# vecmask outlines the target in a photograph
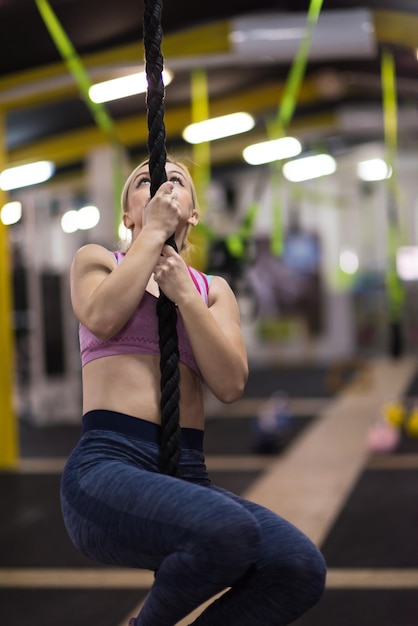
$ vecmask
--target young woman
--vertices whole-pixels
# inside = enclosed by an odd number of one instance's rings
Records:
[[[223,590],[229,589],[192,623],[197,626],[289,625],[318,601],[324,590],[325,566],[320,552],[299,530],[269,510],[212,485],[206,470],[203,449],[204,416],[202,382],[223,402],[231,402],[242,396],[248,374],[246,351],[241,334],[238,306],[229,285],[220,277],[210,278],[188,266],[182,256],[164,243],[173,233],[180,253],[186,244],[188,229],[198,223],[197,197],[188,171],[182,164],[167,160],[167,180],[150,200],[148,163],[139,165],[128,178],[122,196],[124,225],[133,233],[127,254],[111,252],[91,243],[77,251],[71,270],[71,289],[74,312],[79,321],[83,387],[83,428],[81,440],[68,459],[62,478],[61,498],[63,515],[70,537],[81,552],[97,561],[155,571],[155,581],[139,616],[130,620],[129,626],[173,626],[202,603]],[[177,305],[180,379],[181,479],[159,473],[160,409],[160,375],[156,302],[160,289]]]

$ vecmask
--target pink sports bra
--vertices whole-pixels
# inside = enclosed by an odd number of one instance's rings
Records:
[[[137,309],[130,319],[120,331],[108,340],[100,340],[83,325],[79,323],[79,333],[81,360],[82,366],[98,358],[128,354],[159,355],[158,321],[156,311],[157,298],[146,291]],[[194,356],[186,333],[181,315],[177,309],[177,326],[179,357],[179,361],[188,366],[201,378],[201,374]],[[211,277],[189,266],[189,272],[196,287],[207,305],[208,303],[208,291]],[[114,255],[118,264],[122,261],[125,255],[124,253],[115,252]]]

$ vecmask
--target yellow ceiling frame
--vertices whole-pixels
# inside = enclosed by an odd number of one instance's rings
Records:
[[[44,159],[53,161],[58,167],[70,163],[79,162],[83,160],[86,154],[92,147],[108,143],[108,137],[99,129],[94,124],[86,128],[62,133],[24,146],[10,151],[8,155],[9,164],[16,164]],[[211,102],[210,107],[211,115],[215,116],[234,112],[239,109],[255,114],[265,111],[277,109],[277,104],[280,100],[284,87],[284,83],[273,83],[259,88],[247,90],[226,98],[221,98]],[[115,132],[121,143],[127,148],[146,143],[148,131],[145,112],[141,115],[136,115],[115,121]],[[191,111],[189,106],[173,108],[168,108],[165,113],[165,122],[168,141],[180,138],[183,130],[191,121]],[[305,81],[299,94],[299,102],[305,104],[317,102],[320,97],[320,93],[314,79]]]
[[[60,62],[46,66],[23,71],[12,75],[0,76],[0,105],[4,111],[47,102],[57,101],[72,95],[77,96],[78,90],[76,83],[73,78],[68,72],[64,63]],[[165,35],[163,49],[165,59],[202,56],[216,54],[224,54],[230,51],[229,35],[230,29],[229,22],[221,21],[198,27],[189,30]],[[138,69],[144,56],[143,43],[140,41],[133,44],[117,47],[81,57],[83,66],[99,80],[104,80],[113,76],[124,68]]]
[[[4,112],[60,100],[79,92],[73,79],[68,73],[62,62],[47,66],[0,77],[0,108]],[[10,151],[8,155],[8,165],[42,159],[52,159],[58,166],[81,161],[92,147],[105,144],[109,139],[93,125],[86,128],[55,135]],[[226,54],[230,49],[229,36],[231,23],[225,20],[165,35],[163,50],[165,59],[214,54]],[[276,109],[282,95],[284,83],[276,83],[244,91],[231,97],[214,100],[210,103],[211,115],[219,115],[242,109],[254,114]],[[381,42],[394,43],[418,48],[418,15],[395,11],[377,10],[373,11],[376,39]],[[81,57],[85,67],[96,76],[105,78],[123,66],[138,66],[138,61],[143,58],[142,41]],[[115,121],[116,134],[127,148],[145,143],[147,134],[146,117],[145,113]],[[166,126],[168,142],[180,137],[182,130],[190,121],[190,106],[166,109]],[[306,77],[299,95],[299,103],[305,104],[323,101],[324,97],[313,78]],[[216,150],[212,157],[216,159]],[[251,135],[247,134],[244,142]]]

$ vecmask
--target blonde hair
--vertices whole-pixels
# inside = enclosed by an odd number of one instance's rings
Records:
[[[134,168],[134,169],[129,175],[124,184],[121,195],[121,203],[122,213],[125,214],[128,212],[128,196],[131,183],[137,174],[144,166],[149,165],[149,160],[146,159]],[[183,171],[191,189],[192,201],[193,210],[199,211],[199,208],[196,190],[193,180],[188,167],[183,162],[167,156],[166,162],[177,166]],[[182,246],[181,253],[187,253],[190,251],[191,245],[186,236]]]

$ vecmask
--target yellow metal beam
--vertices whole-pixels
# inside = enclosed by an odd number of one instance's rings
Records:
[[[0,77],[0,106],[7,110],[28,107],[77,95],[77,87],[62,62],[8,76]],[[92,147],[106,143],[108,138],[93,126],[48,138],[11,151],[8,160],[10,164],[45,158],[53,160],[58,166],[83,160],[85,155]],[[230,49],[230,22],[225,20],[164,35],[163,48],[165,59],[169,63],[170,58],[193,57],[215,54],[226,54]],[[211,116],[219,115],[241,109],[254,114],[277,109],[283,94],[283,84],[277,83],[251,89],[230,97],[211,101]],[[374,11],[376,38],[380,41],[416,45],[418,40],[418,16],[394,11]],[[105,78],[123,66],[137,66],[143,59],[143,47],[142,40],[134,43],[84,56],[82,60],[86,68],[98,79],[101,72]],[[135,116],[125,118],[115,124],[117,136],[126,147],[143,144],[148,138],[145,111]],[[189,106],[170,108],[169,93],[166,102],[166,122],[168,142],[179,137],[183,129],[192,120]],[[299,104],[321,101],[323,96],[318,90],[314,80],[306,79],[298,98]]]
[[[379,42],[399,45],[414,48],[418,47],[418,14],[386,10],[377,10],[373,12],[376,36]]]
[[[0,469],[12,469],[17,465],[18,449],[18,428],[13,406],[14,364],[14,356],[12,322],[12,303],[11,288],[10,255],[7,228],[0,220],[0,344],[2,353],[0,361]],[[5,131],[4,114],[0,109],[0,172],[3,168],[6,160],[4,151],[5,139]],[[7,199],[5,193],[0,189],[0,208],[4,205]]]
[[[74,162],[82,161],[92,147],[104,144],[109,140],[95,125],[87,128],[60,134],[10,151],[8,157],[9,165],[28,162],[43,159],[51,160],[59,166]],[[282,95],[284,87],[283,83],[273,83],[245,91],[228,97],[214,100],[210,103],[210,115],[215,116],[243,110],[256,115],[269,110],[276,111]],[[122,144],[128,148],[137,145],[146,144],[148,133],[145,111],[142,115],[131,116],[115,122],[115,132]],[[191,110],[189,106],[173,108],[167,108],[165,115],[165,122],[167,134],[167,145],[171,141],[179,138],[185,126],[191,122]],[[320,101],[323,97],[318,90],[314,79],[307,79],[300,90],[298,101],[301,105]]]
[[[65,66],[61,61],[56,63],[0,77],[0,100],[5,107],[15,108],[63,98],[71,94],[77,95],[77,86],[68,74]],[[202,56],[206,55],[228,53],[231,48],[230,38],[231,26],[227,19],[175,32],[164,34],[163,51],[167,64],[173,58]],[[373,12],[377,41],[391,43],[411,47],[418,47],[418,15],[411,13],[386,10],[375,10]],[[90,54],[81,56],[84,67],[95,74],[95,79],[99,80],[104,79],[124,66],[137,66],[141,64],[144,56],[142,39],[136,42]]]
[[[14,109],[59,100],[78,93],[77,87],[62,61],[52,64],[0,77],[0,104],[3,108]],[[229,52],[231,48],[230,38],[231,26],[227,19],[171,33],[164,34],[163,47],[164,58],[169,66],[170,59],[185,57],[195,57],[216,54],[224,54]],[[142,39],[135,42],[80,57],[84,66],[94,76],[94,80],[103,80],[112,76],[123,67],[137,67],[142,64],[144,54]],[[412,47],[418,47],[418,15],[398,11],[377,10],[373,12],[377,41]]]
[[[213,165],[222,165],[236,160],[237,155],[241,155],[244,148],[250,144],[268,140],[268,137],[264,131],[258,130],[217,141],[211,143],[211,161]],[[304,118],[293,120],[287,130],[290,135],[297,135],[307,133],[318,133],[318,134],[336,129],[338,125],[338,117],[334,112],[314,114]]]
[[[0,102],[2,107],[9,110],[58,100],[77,95],[78,89],[73,77],[69,75],[64,63],[58,62],[52,64],[0,77]],[[228,21],[220,21],[191,29],[168,34],[164,36],[163,51],[166,63],[172,58],[190,57],[228,52],[230,48],[229,36],[230,28]],[[143,62],[144,54],[143,44],[141,40],[137,42],[80,57],[84,67],[94,76],[94,80],[104,80],[120,74],[121,68],[125,69],[131,65],[133,69],[138,69]]]

